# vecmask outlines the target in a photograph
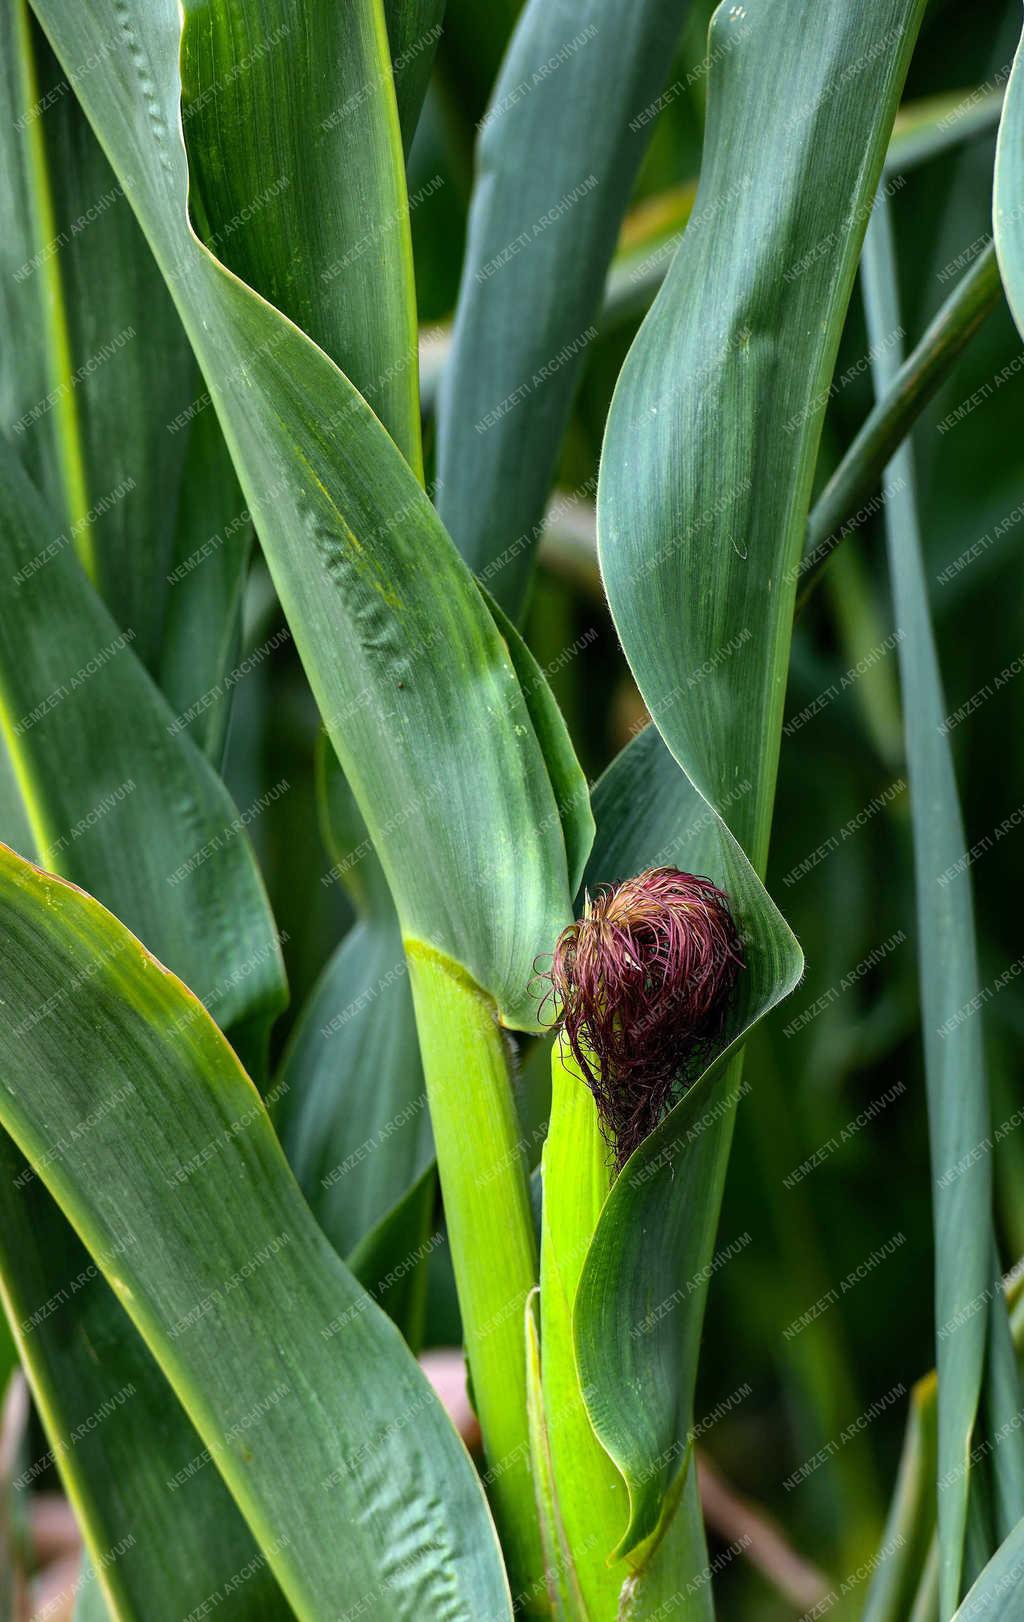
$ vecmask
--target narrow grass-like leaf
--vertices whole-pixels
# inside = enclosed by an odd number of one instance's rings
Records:
[[[4,67],[0,82],[2,162],[7,184],[0,298],[9,336],[0,370],[5,431],[57,519],[55,531],[31,565],[41,572],[62,549],[76,549],[121,630],[131,630],[134,651],[161,684],[176,714],[200,706],[192,737],[218,759],[230,706],[230,689],[222,686],[232,654],[251,535],[227,452],[177,313],[129,204],[25,0],[5,0],[0,12]]]
[[[711,26],[708,122],[700,194],[681,249],[619,377],[606,432],[599,497],[599,540],[603,574],[622,643],[654,720],[698,789],[723,814],[758,868],[764,868],[791,631],[790,615],[818,437],[858,253],[922,8],[919,0],[880,0],[852,9],[832,0],[788,6],[784,15],[757,1],[741,9],[719,6]],[[723,810],[723,803],[744,771],[754,780],[754,791]],[[775,95],[771,65],[784,62],[791,77],[785,98]],[[744,207],[723,206],[742,193]]]
[[[462,1445],[398,1333],[341,1264],[301,1198],[256,1091],[201,1005],[95,901],[5,852],[0,855],[0,895],[7,937],[0,989],[9,1021],[0,1037],[0,1116],[81,1236],[196,1424],[298,1616],[312,1620],[363,1603],[382,1619],[443,1610],[464,1619],[507,1614],[506,1583],[483,1495]],[[88,1119],[88,1159],[66,1147],[77,1122]],[[242,1417],[262,1403],[260,1427],[245,1432]],[[274,1387],[284,1390],[274,1407],[264,1407]],[[37,1017],[54,997],[53,1013]]]
[[[548,493],[622,215],[655,121],[658,96],[686,8],[663,0],[645,0],[625,10],[608,0],[531,0],[523,10],[491,98],[477,146],[477,172],[452,348],[438,403],[438,507],[462,553],[513,618],[521,611]]]
[[[981,1021],[972,1002],[979,989],[971,876],[960,860],[967,844],[960,808],[918,528],[912,448],[904,442],[888,466],[885,483],[887,544],[896,623],[902,633],[899,656],[912,806],[920,988],[928,1106],[935,1241],[935,1307],[938,1390],[938,1520],[942,1609],[949,1615],[960,1599],[971,1480],[971,1448],[986,1358],[988,1303],[1005,1312],[992,1245],[992,1177],[990,1156],[975,1151],[988,1140],[990,1117]],[[894,253],[886,202],[880,197],[864,251],[864,298],[877,392],[889,385],[899,361],[899,345],[891,336],[900,324]],[[1000,1444],[1012,1452],[1024,1444],[1016,1432]],[[1001,1416],[1020,1408],[1019,1391]]]

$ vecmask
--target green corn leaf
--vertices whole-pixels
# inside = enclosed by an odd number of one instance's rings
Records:
[[[291,1614],[203,1443],[105,1279],[42,1184],[4,1131],[0,1136],[0,1289],[50,1445],[26,1461],[14,1490],[24,1502],[44,1466],[52,1460],[57,1465],[94,1562],[88,1583],[107,1595],[117,1617],[149,1622],[178,1622],[220,1590],[233,1575],[257,1560],[245,1592],[255,1615],[284,1619]],[[261,1407],[247,1416],[242,1435],[258,1429]],[[272,1405],[281,1398],[277,1388],[264,1395]]]
[[[1021,37],[1007,86],[997,142],[993,202],[993,230],[1000,271],[1008,302],[1019,331],[1024,333],[1024,36]]]
[[[1022,1519],[990,1560],[955,1613],[953,1622],[1017,1622],[1024,1597],[1024,1519]]]
[[[58,528],[7,443],[0,443],[0,720],[17,773],[40,862],[96,894],[182,973],[209,1004],[226,1030],[235,1027],[259,1043],[286,996],[278,941],[245,826],[259,808],[238,810],[205,759],[176,728],[171,710],[137,660],[127,632],[120,632],[69,547],[61,549],[42,570],[32,570],[33,561],[51,542]]]
[[[396,1323],[410,1349],[419,1351],[423,1343],[428,1302],[428,1287],[431,1258],[444,1244],[446,1237],[440,1224],[436,1168],[432,1161],[419,1178],[366,1234],[345,1259],[355,1277]]]
[[[587,1616],[585,1601],[577,1580],[572,1553],[567,1546],[554,1481],[541,1376],[540,1341],[532,1295],[527,1306],[526,1329],[528,1401],[531,1464],[544,1543],[547,1594],[551,1602],[551,1614],[556,1622],[574,1622]]]
[[[382,1619],[445,1607],[462,1619],[508,1615],[507,1587],[480,1485],[458,1438],[398,1333],[340,1262],[301,1198],[256,1091],[201,1005],[94,900],[5,852],[0,855],[0,892],[7,942],[0,978],[6,1021],[0,1040],[0,1118],[71,1221],[192,1418],[298,1616],[312,1620],[364,1601]],[[242,1419],[280,1385],[286,1388],[255,1431],[241,1434]],[[88,1119],[88,1157],[61,1149],[79,1122]],[[38,1017],[53,997],[54,1012]]]
[[[905,173],[959,145],[989,133],[998,123],[1003,103],[1003,90],[981,87],[972,91],[950,91],[905,102],[899,109],[885,165],[885,174]]]
[[[182,116],[190,158],[189,207],[200,234],[224,264],[303,330],[357,385],[417,471],[421,470],[413,273],[404,170],[384,16],[379,0],[339,8],[320,1],[303,9],[301,27],[288,0],[262,5],[257,13],[240,0],[187,0],[181,46]]]
[[[64,547],[76,549],[121,630],[132,630],[135,652],[161,684],[176,714],[201,705],[193,738],[218,758],[229,711],[230,688],[212,699],[230,664],[251,534],[224,444],[178,316],[124,193],[24,0],[5,0],[0,12],[3,169],[7,180],[1,299],[8,339],[0,368],[0,396],[6,433],[59,520],[51,546],[33,561],[44,574],[51,557]]]
[[[856,262],[922,6],[885,0],[853,10],[831,2],[793,5],[781,19],[764,4],[716,10],[710,33],[709,115],[700,192],[680,253],[619,377],[606,434],[599,502],[600,560],[620,637],[654,720],[705,799],[719,808],[743,770],[754,778],[755,790],[722,813],[758,868],[763,867],[772,802],[790,637],[794,582],[824,405]],[[773,95],[768,63],[790,62],[795,74],[785,99]],[[742,188],[743,208],[721,206]]]
[[[384,875],[327,739],[318,753],[324,838],[334,861],[331,873],[350,893],[360,915],[327,966],[294,1033],[274,1090],[280,1094],[279,1129],[287,1156],[316,1217],[341,1256],[348,1256],[404,1197],[434,1159],[425,1087],[400,928]]]
[[[861,240],[922,9],[920,0],[881,0],[854,10],[836,3],[718,8],[709,36],[708,121],[700,192],[683,244],[619,377],[606,431],[598,503],[600,562],[618,631],[649,710],[689,780],[689,820],[675,823],[685,867],[711,875],[729,894],[748,939],[748,962],[729,1035],[734,1039],[795,983],[800,955],[758,881],[767,855],[796,577],[822,415]],[[575,1306],[578,1356],[594,1429],[626,1477],[631,1517],[618,1552],[628,1553],[657,1532],[666,1485],[678,1469],[690,1419],[700,1319],[741,1072],[720,1058],[623,1169],[601,1214]],[[621,1401],[623,1366],[636,1369],[643,1405]],[[779,98],[775,82],[784,71],[788,94]]]
[[[276,933],[241,817],[205,759],[174,727],[174,716],[93,589],[71,547],[61,548],[41,572],[30,565],[58,530],[13,452],[0,440],[0,592],[6,597],[0,634],[0,710],[21,783],[36,848],[48,865],[101,894],[169,960],[187,971],[239,1043],[258,1060],[285,990]],[[22,1359],[39,1397],[52,1445],[89,1538],[102,1583],[121,1596],[126,1615],[181,1617],[229,1579],[258,1552],[213,1469],[194,1494],[173,1501],[166,1483],[202,1453],[202,1444],[153,1361],[65,1221],[5,1135],[0,1148],[8,1172],[0,1272],[12,1325],[28,1321],[49,1302],[60,1302],[63,1314],[20,1335]],[[79,1430],[109,1398],[130,1385],[132,1400],[105,1417],[102,1430],[84,1447]],[[254,1589],[272,1612],[276,1587],[265,1572]],[[133,1536],[121,1560],[106,1557]],[[74,1281],[85,1280],[91,1293],[79,1294]]]
[[[172,559],[166,574],[168,593],[158,679],[179,727],[218,766],[222,757],[235,687],[247,671],[239,660],[243,598],[253,539],[251,523],[215,413],[205,407],[190,422]],[[196,398],[209,405],[205,389]]]
[[[959,861],[967,845],[945,717],[947,713],[930,614],[916,504],[912,448],[906,441],[889,464],[885,482],[887,544],[896,623],[902,631],[899,656],[913,822],[922,1019],[933,1181],[936,1344],[938,1387],[938,1519],[942,1608],[951,1613],[960,1597],[972,1475],[970,1456],[986,1358],[989,1318],[985,1303],[1006,1315],[992,1246],[992,1158],[974,1153],[990,1134],[989,1100],[981,1022],[971,1004],[979,989],[971,876]],[[865,248],[864,296],[877,392],[889,385],[900,360],[899,344],[890,340],[899,323],[894,252],[886,203],[880,197]],[[1003,1421],[1021,1407],[1013,1359],[993,1368]],[[1009,1459],[1020,1454],[1024,1441],[1015,1429],[999,1443]],[[997,1480],[1013,1493],[1020,1473],[1000,1468]]]
[[[3,248],[2,305],[6,340],[0,378],[4,430],[60,520],[53,544],[76,548],[121,629],[132,627],[139,656],[153,673],[157,669],[185,441],[166,427],[196,394],[196,369],[178,318],[127,201],[24,0],[4,0],[0,13],[3,71],[0,83],[2,161],[7,185]]]
[[[485,116],[477,149],[477,174],[451,354],[438,403],[438,508],[461,551],[513,618],[521,611],[547,497],[623,212],[654,124],[658,98],[686,8],[660,0],[644,0],[626,10],[606,0],[530,0],[520,18]]]
[[[916,1384],[911,1394],[909,1415],[893,1500],[865,1602],[863,1622],[900,1622],[907,1614],[935,1532],[937,1443],[935,1412],[935,1375],[929,1374]]]
[[[180,16],[170,0],[154,0],[144,8],[104,2],[86,14],[40,0],[38,10],[142,222],[204,369],[285,612],[326,725],[381,858],[406,935],[429,943],[466,968],[496,1000],[507,1022],[534,1028],[537,1014],[527,990],[535,956],[555,938],[567,912],[566,855],[552,788],[511,663],[490,615],[408,465],[355,389],[322,350],[220,264],[187,228],[187,159],[173,133],[178,124]],[[120,79],[102,70],[77,78],[73,67],[112,35],[134,54],[143,78]]]

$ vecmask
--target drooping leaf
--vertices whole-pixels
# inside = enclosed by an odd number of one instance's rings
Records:
[[[280,948],[245,826],[260,808],[237,809],[207,761],[176,727],[171,710],[135,656],[132,637],[118,629],[70,548],[61,548],[40,571],[31,563],[54,540],[55,524],[6,441],[0,443],[0,714],[41,863],[97,894],[130,927],[162,953],[210,1005],[225,1029],[244,1026],[258,1044],[285,998]]]
[[[550,485],[620,223],[657,114],[657,100],[686,10],[678,4],[646,0],[625,10],[607,0],[531,0],[521,14],[478,137],[476,178],[452,349],[438,402],[438,508],[461,551],[513,619],[521,610]]]
[[[458,1618],[508,1615],[507,1587],[481,1487],[454,1430],[398,1333],[343,1267],[300,1196],[258,1095],[202,1006],[94,900],[4,852],[0,854],[0,900],[6,940],[0,983],[6,1018],[0,1037],[0,1118],[70,1219],[192,1418],[298,1616],[312,1620],[366,1602],[382,1619],[445,1608]],[[87,1149],[76,1150],[71,1133],[87,1120]],[[255,1409],[263,1414],[259,1427],[246,1431],[244,1417]],[[284,1387],[276,1405],[266,1406],[268,1392]]]
[[[171,0],[155,0],[144,12],[106,0],[87,14],[41,0],[37,9],[143,224],[199,357],[280,597],[324,720],[382,861],[406,935],[429,942],[466,967],[498,1003],[507,1022],[533,1027],[537,1017],[527,990],[535,956],[556,936],[566,915],[565,849],[548,776],[511,663],[485,605],[405,460],[352,386],[320,349],[220,264],[189,230],[186,221],[187,159],[173,133],[177,126],[179,18]],[[102,71],[75,76],[74,67],[111,36],[134,54],[145,82]],[[192,54],[190,90],[202,95],[200,52]],[[215,198],[207,175],[203,196],[208,215]]]
[[[0,1289],[50,1445],[27,1462],[15,1488],[23,1500],[49,1463],[56,1463],[94,1562],[87,1582],[108,1595],[116,1616],[137,1622],[179,1622],[253,1561],[246,1597],[253,1614],[284,1620],[291,1614],[199,1435],[102,1274],[38,1178],[4,1131],[0,1136]],[[258,1430],[263,1404],[246,1416],[244,1435]],[[271,1387],[262,1400],[272,1406],[281,1399],[279,1387]],[[88,1142],[85,1117],[79,1123],[79,1142]]]
[[[240,1044],[260,1056],[270,1020],[284,999],[284,984],[276,933],[241,817],[204,757],[174,727],[173,714],[101,602],[71,547],[60,547],[41,571],[30,566],[57,528],[6,441],[0,441],[0,551],[6,603],[0,635],[0,707],[38,851],[48,864],[101,894],[169,959],[188,973]],[[124,1616],[180,1618],[256,1556],[256,1547],[213,1469],[185,1498],[173,1499],[174,1477],[202,1453],[202,1443],[147,1350],[56,1206],[4,1133],[0,1149],[6,1170],[1,1273],[8,1312],[67,1487],[84,1525],[100,1586],[117,1595]],[[275,1584],[260,1561],[253,1592],[272,1614],[282,1614]],[[66,989],[35,1011],[41,1023],[59,1016]]]

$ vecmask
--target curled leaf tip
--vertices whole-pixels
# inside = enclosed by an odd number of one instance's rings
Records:
[[[595,898],[587,897],[583,917],[563,930],[553,952],[548,997],[554,1002],[555,1025],[563,1034],[594,1096],[602,1128],[618,1171],[688,1084],[721,1035],[726,1011],[745,957],[726,894],[708,879],[663,866],[600,890]]]

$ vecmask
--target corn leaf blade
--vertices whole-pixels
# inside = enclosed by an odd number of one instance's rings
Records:
[[[510,659],[487,609],[407,463],[355,389],[320,349],[203,247],[187,227],[187,163],[178,138],[180,16],[170,0],[116,7],[108,0],[87,15],[41,0],[39,13],[136,209],[202,364],[281,600],[322,714],[384,866],[406,936],[426,941],[460,964],[495,998],[507,1022],[534,1028],[537,1013],[528,989],[534,958],[556,935],[567,913],[566,854],[551,784]],[[126,40],[144,70],[144,83],[102,72],[76,77],[73,69],[111,32]]]
[[[508,1614],[507,1586],[481,1487],[458,1438],[398,1333],[340,1262],[299,1194],[257,1093],[203,1007],[97,902],[4,851],[0,855],[0,895],[8,941],[0,976],[7,1017],[2,1035],[0,1116],[95,1258],[195,1423],[298,1616],[313,1619],[333,1612],[339,1601],[371,1604],[375,1616],[403,1618],[426,1607],[466,1618]],[[253,1432],[242,1421],[275,1388],[286,1388]],[[88,1117],[88,1156],[60,1145]],[[277,1326],[255,1339],[252,1323]],[[37,1016],[53,996],[57,1015]]]

